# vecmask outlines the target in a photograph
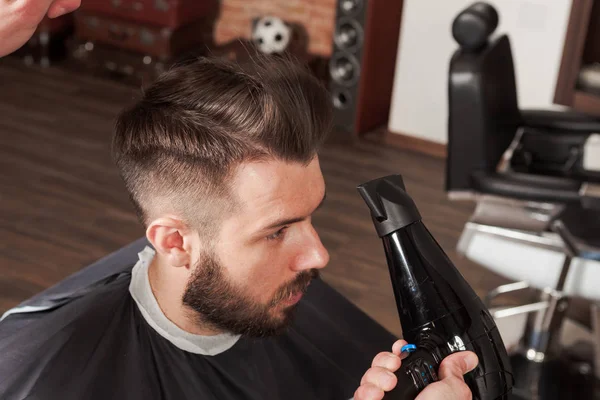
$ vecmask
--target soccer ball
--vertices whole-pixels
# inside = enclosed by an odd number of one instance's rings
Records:
[[[266,54],[281,53],[286,50],[291,40],[292,34],[291,28],[280,18],[272,16],[267,16],[259,19],[255,25],[252,34],[252,39],[259,51]]]

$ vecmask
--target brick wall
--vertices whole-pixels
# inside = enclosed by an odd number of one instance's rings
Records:
[[[332,38],[334,27],[336,0],[220,0],[221,6],[220,15],[215,28],[215,41],[220,44],[236,38],[249,38],[251,33],[251,21],[255,18],[268,15],[276,16],[288,22],[302,24],[307,31],[309,39],[309,52],[317,55],[330,56],[332,49]]]

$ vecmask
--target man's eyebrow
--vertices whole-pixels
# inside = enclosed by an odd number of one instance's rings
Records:
[[[297,218],[293,218],[278,220],[261,229],[261,231],[266,231],[279,227],[291,224],[302,221],[306,219],[306,217],[295,217]],[[315,210],[315,211],[321,208],[323,205],[325,201],[327,196],[327,192],[325,192],[321,201]]]

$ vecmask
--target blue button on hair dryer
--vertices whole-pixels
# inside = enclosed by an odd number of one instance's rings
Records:
[[[479,356],[479,365],[465,376],[465,381],[470,388],[474,399],[508,399],[514,381],[507,352],[492,316],[477,295],[456,268],[422,222],[420,214],[414,202],[407,193],[401,175],[391,175],[359,185],[358,191],[370,209],[376,231],[382,239],[404,338],[410,345],[404,348],[408,353],[397,373],[398,381],[396,388],[386,394],[385,399],[413,399],[429,384],[438,380],[438,368],[444,358],[457,351],[470,350]]]

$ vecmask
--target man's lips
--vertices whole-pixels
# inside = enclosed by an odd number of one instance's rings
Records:
[[[309,281],[308,285],[307,283],[304,288],[291,292],[289,296],[285,299],[282,301],[287,305],[291,305],[295,304],[299,302],[306,292],[310,283]]]
[[[292,293],[285,301],[286,304],[291,305],[298,303],[303,296],[303,292],[302,291],[298,291],[300,292]]]

